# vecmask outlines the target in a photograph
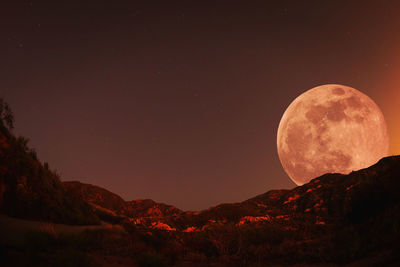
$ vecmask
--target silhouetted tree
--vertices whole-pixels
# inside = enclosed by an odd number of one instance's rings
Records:
[[[49,166],[48,162],[44,162],[44,163],[43,167],[47,170],[49,170]]]
[[[5,99],[0,98],[0,120],[2,121],[3,125],[7,127],[10,131],[11,130],[14,128],[14,117],[11,109],[8,103],[3,100]]]
[[[19,136],[17,139],[17,143],[20,147],[23,150],[27,152],[29,151],[28,142],[29,144],[29,139],[22,136]]]

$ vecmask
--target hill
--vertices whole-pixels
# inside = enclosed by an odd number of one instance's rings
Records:
[[[91,205],[96,213],[102,220],[114,223],[120,222],[125,218],[129,218],[132,220],[137,219],[138,221],[145,222],[164,221],[171,216],[177,216],[183,213],[182,211],[173,206],[161,203],[158,203],[149,199],[139,199],[130,201],[126,201],[116,194],[98,186],[83,183],[76,181],[67,181],[62,183],[66,191]]]
[[[164,204],[158,204],[151,200],[124,201],[116,195],[96,186],[74,183],[79,192],[93,192],[83,194],[85,200],[113,211],[117,214],[125,217],[119,221],[130,237],[145,243],[145,253],[157,251],[157,255],[165,260],[170,261],[172,257],[181,264],[201,262],[208,264],[238,266],[250,264],[291,264],[300,262],[310,264],[342,264],[346,263],[363,264],[391,264],[399,261],[400,215],[400,196],[397,192],[400,188],[400,156],[384,158],[371,167],[345,175],[339,174],[326,174],[313,180],[309,183],[290,190],[273,190],[240,203],[222,204],[199,212],[185,212]]]
[[[70,194],[64,189],[56,172],[50,170],[47,163],[43,164],[39,161],[34,150],[28,147],[28,139],[21,137],[15,137],[1,119],[0,122],[0,213],[18,218],[46,221],[69,224],[100,224],[98,217],[92,211],[88,204],[80,199]]]
[[[91,264],[98,265],[122,262],[127,266],[255,266],[296,264],[305,265],[349,264],[354,266],[365,265],[397,265],[400,261],[400,246],[398,242],[400,235],[400,198],[398,193],[400,172],[400,156],[386,157],[369,168],[353,172],[347,175],[337,174],[326,174],[313,180],[309,183],[290,190],[273,190],[240,203],[223,204],[198,212],[181,211],[173,207],[150,200],[125,201],[117,195],[99,187],[75,182],[66,182],[62,184],[68,194],[89,204],[100,216],[113,223],[113,228],[84,232],[72,238],[64,235],[55,236],[45,231],[33,239],[28,239],[26,247],[4,250],[6,257],[4,262],[14,262],[20,253],[28,255],[27,261],[34,257],[42,263],[59,264],[67,258],[74,258],[74,264]],[[103,215],[99,211],[108,211],[108,217]]]

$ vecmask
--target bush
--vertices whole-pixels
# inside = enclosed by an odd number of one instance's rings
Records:
[[[166,258],[162,255],[158,253],[154,252],[146,252],[142,254],[137,256],[136,261],[139,266],[144,267],[159,267],[168,266],[168,262]]]

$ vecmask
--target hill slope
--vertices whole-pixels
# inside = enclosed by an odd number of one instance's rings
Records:
[[[144,217],[149,218],[162,218],[174,215],[178,215],[183,212],[173,206],[155,202],[155,201],[148,199],[141,199],[130,201],[126,201],[116,194],[98,186],[83,183],[76,181],[67,181],[62,183],[66,191],[78,198],[79,198],[93,206],[100,216],[107,212],[109,215],[133,218],[140,218]]]
[[[87,203],[99,214],[99,210],[109,212],[109,217],[116,225],[114,229],[83,233],[79,239],[86,244],[83,248],[78,241],[74,253],[90,258],[93,254],[95,263],[105,253],[112,258],[111,262],[129,260],[127,265],[184,266],[257,266],[299,264],[303,265],[312,264],[395,265],[400,262],[400,246],[398,242],[400,238],[400,197],[398,193],[400,186],[400,156],[384,158],[371,167],[345,175],[339,174],[327,174],[313,180],[309,183],[291,190],[273,190],[240,203],[223,204],[198,212],[185,212],[167,205],[148,200],[125,201],[117,195],[99,187],[75,182],[55,183],[65,189],[59,191]],[[45,260],[51,254],[58,265],[57,255],[64,250],[64,245],[56,247],[50,245],[36,251]],[[69,241],[48,236],[52,242],[70,245]],[[12,262],[20,252],[11,251],[6,260]]]
[[[43,164],[37,159],[35,151],[27,147],[27,139],[20,137],[15,137],[0,121],[0,213],[14,217],[35,220],[41,220],[69,224],[96,224],[100,223],[98,218],[87,204],[78,198],[68,193],[63,187],[59,179],[58,175],[49,169],[47,164]]]
[[[397,192],[400,188],[400,156],[386,157],[369,168],[353,172],[347,175],[337,174],[326,174],[313,180],[309,183],[290,190],[273,190],[240,203],[223,204],[198,212],[184,212],[171,206],[148,200],[125,201],[117,195],[99,187],[77,182],[63,182],[64,186],[78,197],[91,204],[112,211],[116,215],[128,217],[138,226],[148,227],[162,223],[167,229],[199,231],[218,225],[276,224],[292,228],[298,228],[302,225],[325,227],[344,225],[360,224],[374,218],[381,216],[390,210],[398,208],[400,201],[400,196]]]
[[[357,265],[372,265],[379,264],[390,265],[399,261],[400,217],[400,156],[384,158],[371,167],[345,175],[339,174],[326,174],[313,180],[309,183],[290,190],[273,190],[240,203],[223,204],[198,212],[184,212],[171,208],[162,211],[152,212],[157,203],[150,200],[127,202],[123,202],[114,194],[90,185],[79,185],[79,187],[93,187],[79,192],[88,192],[95,188],[96,194],[113,194],[112,201],[102,204],[106,196],[93,198],[86,195],[91,201],[117,211],[123,205],[125,218],[121,223],[132,238],[144,246],[147,252],[156,250],[167,259],[176,261],[184,266],[200,262],[206,265],[213,264],[217,266],[275,265],[300,263],[313,264],[333,264],[353,263]],[[121,203],[115,207],[114,203]]]
[[[377,215],[395,206],[399,205],[400,201],[400,195],[398,192],[400,189],[400,156],[394,156],[381,159],[378,163],[368,168],[353,172],[347,175],[337,174],[326,174],[320,177],[314,179],[305,185],[297,187],[291,190],[273,190],[240,203],[224,204],[205,210],[194,216],[204,217],[208,220],[211,219],[226,220],[236,222],[245,216],[260,216],[267,215],[271,217],[282,216],[289,218],[298,214],[307,217],[319,218],[331,223],[360,222]]]

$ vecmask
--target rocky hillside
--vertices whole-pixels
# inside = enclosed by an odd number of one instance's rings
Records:
[[[88,203],[101,215],[106,212],[110,215],[133,218],[164,218],[172,215],[176,216],[182,213],[182,211],[173,206],[155,202],[155,201],[148,199],[141,199],[130,201],[125,201],[119,196],[103,188],[94,185],[81,183],[76,181],[70,181],[62,183],[66,191]]]
[[[326,174],[313,180],[309,183],[290,190],[273,190],[243,202],[231,204],[223,204],[195,214],[191,213],[186,215],[199,226],[211,220],[218,221],[224,221],[238,223],[244,220],[262,221],[266,218],[274,218],[283,219],[287,221],[292,220],[299,216],[305,219],[314,220],[314,223],[322,225],[336,223],[361,222],[400,204],[400,195],[398,191],[400,187],[400,155],[381,159],[377,164],[365,169],[353,172],[347,175],[337,174]]]
[[[127,201],[129,213],[131,217],[159,217],[178,216],[184,213],[179,209],[171,205],[156,202],[150,199],[137,199],[139,200]]]
[[[400,202],[398,191],[400,187],[400,156],[383,158],[375,165],[363,170],[353,172],[349,175],[333,174],[327,174],[313,180],[309,183],[291,190],[274,190],[240,203],[223,204],[198,212],[184,212],[172,206],[148,200],[125,201],[117,195],[99,187],[77,182],[64,182],[64,187],[69,191],[98,209],[108,210],[111,215],[127,217],[135,225],[147,228],[158,228],[173,231],[200,231],[215,226],[261,224],[277,224],[295,228],[301,225],[315,225],[322,227],[359,223],[382,214],[386,211],[398,206]]]
[[[96,209],[102,208],[103,210],[108,211],[116,215],[125,215],[127,209],[127,205],[125,201],[119,196],[109,191],[98,186],[87,184],[82,183],[77,181],[70,181],[62,183],[66,191],[78,198],[79,198],[86,202]]]
[[[135,241],[139,248],[134,248],[131,253],[151,253],[161,262],[168,262],[184,266],[200,263],[204,265],[225,266],[258,266],[302,263],[309,264],[338,264],[351,263],[355,265],[392,265],[399,262],[400,214],[400,156],[384,158],[371,167],[345,175],[337,174],[326,174],[313,180],[309,183],[291,190],[273,190],[240,203],[222,204],[199,212],[183,212],[171,206],[156,203],[150,200],[124,202],[114,194],[98,187],[76,183],[75,191],[80,193],[89,203],[112,210],[116,217],[123,215],[123,219],[116,222],[124,227],[128,234],[122,243],[128,245]]]
[[[99,187],[78,182],[60,182],[48,168],[42,167],[31,152],[21,153],[27,157],[21,164],[25,166],[37,166],[38,172],[29,172],[23,167],[11,167],[16,158],[7,149],[15,144],[3,135],[0,139],[2,146],[1,154],[13,159],[2,164],[1,189],[2,211],[10,215],[29,218],[66,221],[65,216],[69,216],[69,222],[76,222],[77,218],[73,211],[79,212],[86,211],[89,216],[96,214],[103,220],[115,225],[108,230],[83,233],[73,245],[73,257],[79,256],[83,262],[93,261],[93,265],[100,265],[105,253],[110,257],[110,263],[127,262],[126,266],[257,266],[301,264],[334,265],[348,264],[357,266],[369,265],[398,266],[400,247],[398,243],[400,236],[400,156],[388,157],[368,168],[345,175],[337,174],[327,174],[313,180],[309,183],[291,190],[273,190],[240,203],[223,204],[198,212],[182,211],[174,207],[148,200],[125,201],[117,195]],[[58,259],[58,255],[71,247],[71,240],[51,236],[47,236],[49,244],[43,247],[41,239],[21,250],[28,252],[44,261],[50,259],[55,266],[70,255]],[[12,250],[5,259],[14,263],[22,252]],[[10,181],[15,181],[14,190],[10,190]],[[36,212],[22,213],[27,207]],[[44,203],[41,214],[38,203]],[[41,201],[35,203],[37,197]]]

